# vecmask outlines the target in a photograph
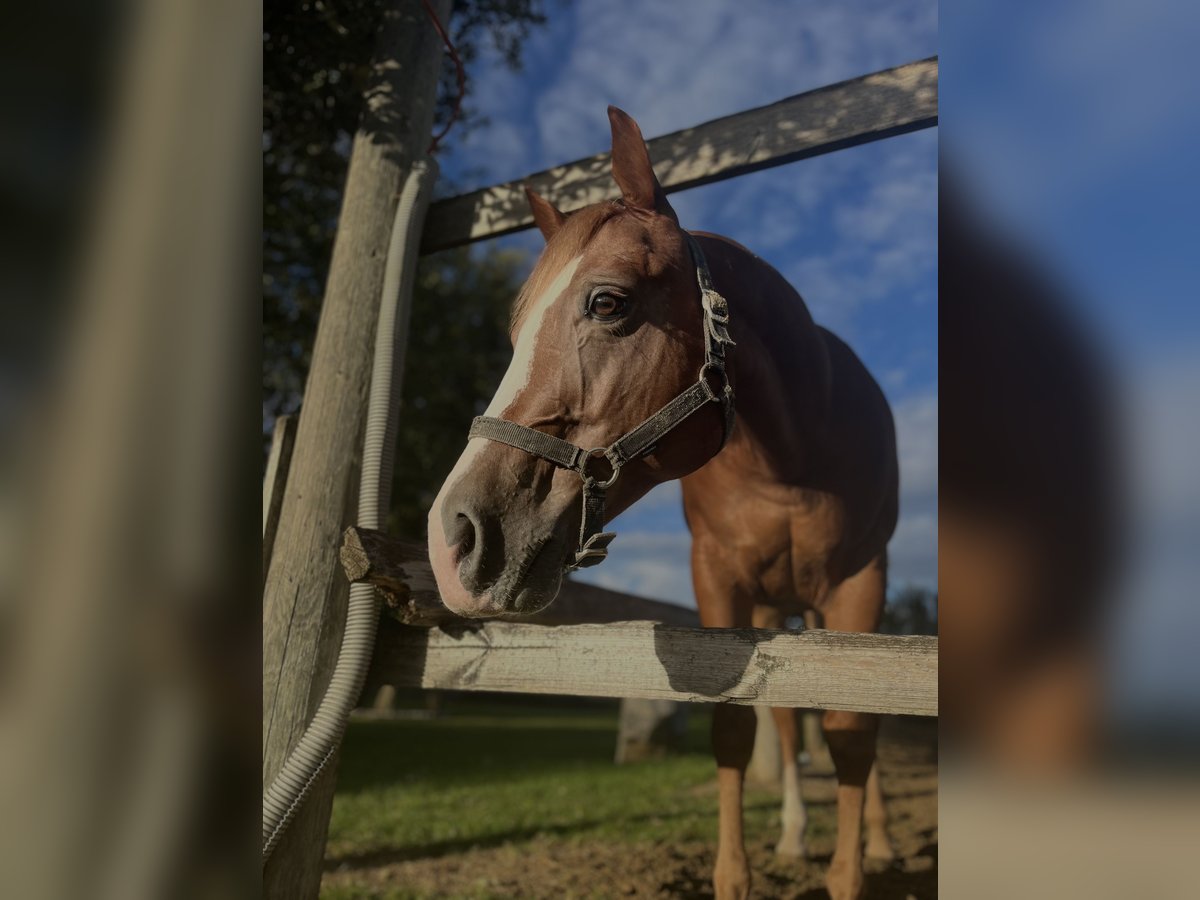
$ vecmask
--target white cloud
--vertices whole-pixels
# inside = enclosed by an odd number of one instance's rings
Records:
[[[900,3],[858,2],[777,3],[698,0],[687,5],[634,3],[630,0],[582,0],[575,7],[558,11],[546,28],[534,30],[527,45],[528,71],[513,75],[487,47],[474,69],[474,102],[494,123],[470,136],[460,151],[463,164],[485,167],[494,177],[513,177],[603,150],[609,141],[606,105],[613,102],[633,114],[650,137],[936,52],[937,4],[928,0]],[[864,305],[898,293],[915,302],[933,299],[929,286],[936,263],[936,133],[931,131],[886,141],[886,153],[850,150],[674,195],[671,201],[687,226],[725,233],[774,262],[803,295],[819,321],[853,340],[855,319]]]
[[[855,166],[850,179],[833,187],[828,194],[835,240],[831,248],[790,260],[783,272],[805,297],[816,319],[837,331],[850,331],[856,318],[869,303],[898,295],[919,303],[934,300],[929,284],[934,283],[937,263],[937,133],[929,131],[890,140],[885,149],[866,155],[848,150],[836,155]]]
[[[924,393],[911,395],[893,405],[893,415],[896,429],[902,493],[915,498],[927,499],[936,498],[938,474],[938,400],[936,389]]]
[[[910,395],[893,404],[900,475],[900,516],[896,531],[888,547],[890,581],[894,584],[914,583],[936,590],[937,576],[938,404],[936,389],[922,393]]]
[[[736,3],[725,0],[695,0],[685,5],[582,0],[575,9],[575,25],[553,84],[538,96],[536,106],[543,153],[560,162],[603,148],[607,138],[606,104],[615,103],[636,117],[647,135],[657,135],[777,100],[799,92],[928,55],[936,49],[936,3],[926,0],[905,4],[828,2],[798,5],[791,3]]]

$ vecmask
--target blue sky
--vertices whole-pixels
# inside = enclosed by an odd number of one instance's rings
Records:
[[[634,116],[648,138],[834,82],[937,54],[938,27],[936,2],[887,3],[853,2],[800,3],[757,0],[648,4],[624,0],[580,0],[568,5],[548,2],[549,24],[529,37],[523,71],[511,74],[487,48],[470,71],[474,104],[492,123],[454,142],[442,160],[444,173],[461,190],[512,179],[609,148],[607,105],[612,102]],[[892,583],[936,587],[937,389],[937,128],[670,195],[683,226],[727,234],[774,264],[802,294],[816,319],[850,342],[883,387],[897,419],[901,464],[901,520],[890,548]],[[615,523],[618,534],[607,562],[582,576],[604,586],[692,605],[687,536],[676,482],[655,490]],[[526,249],[532,262],[542,243],[536,232],[502,238],[491,245]]]

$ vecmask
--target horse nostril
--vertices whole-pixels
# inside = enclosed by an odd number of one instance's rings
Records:
[[[488,515],[477,499],[464,493],[448,495],[442,509],[442,526],[450,559],[464,587],[477,594],[501,576],[505,562],[503,530],[497,517]]]
[[[449,521],[449,526],[446,530],[446,543],[454,554],[456,560],[466,559],[475,548],[475,543],[478,539],[478,532],[472,519],[466,512],[456,512],[455,516]]]
[[[462,559],[468,557],[472,552],[475,546],[477,533],[475,525],[467,514],[460,512],[455,515],[450,533],[448,537],[448,542],[453,549],[457,558]]]

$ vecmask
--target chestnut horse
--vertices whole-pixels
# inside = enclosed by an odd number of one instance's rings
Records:
[[[630,116],[610,106],[613,175],[622,199],[594,204],[568,216],[527,190],[546,247],[515,305],[512,321],[513,360],[485,414],[431,507],[428,535],[431,561],[444,602],[456,613],[474,617],[528,615],[552,602],[566,570],[602,560],[609,539],[598,527],[662,482],[681,478],[698,608],[704,627],[782,627],[786,616],[815,608],[830,629],[855,632],[876,630],[884,604],[886,546],[896,523],[898,478],[892,417],[883,393],[847,345],[814,322],[799,295],[772,267],[733,241],[715,235],[683,231],[655,175],[641,133]],[[826,882],[832,898],[856,898],[862,893],[864,795],[875,754],[876,717],[829,710],[822,720],[837,776],[837,840]],[[742,898],[749,894],[750,874],[742,833],[742,779],[753,748],[756,716],[750,707],[720,704],[713,711],[712,737],[719,782],[719,844],[714,879],[717,898]],[[794,709],[774,709],[786,765],[781,854],[803,856],[805,819],[797,768],[798,737]],[[881,796],[867,802],[867,855],[890,856]]]

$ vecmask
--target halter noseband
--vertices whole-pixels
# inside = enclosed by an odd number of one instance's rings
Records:
[[[709,402],[720,402],[724,414],[723,447],[732,430],[734,415],[734,395],[726,370],[726,348],[734,345],[728,331],[729,314],[727,301],[714,289],[704,255],[695,238],[685,232],[700,288],[704,321],[705,359],[696,382],[635,428],[606,447],[588,450],[540,431],[499,418],[481,416],[473,419],[468,438],[484,438],[520,449],[578,474],[583,482],[583,512],[578,545],[573,563],[567,566],[567,571],[593,566],[603,561],[615,533],[603,531],[606,492],[616,481],[624,464],[653,452],[661,439]],[[603,480],[588,472],[592,461],[604,457],[611,468],[611,475]]]

